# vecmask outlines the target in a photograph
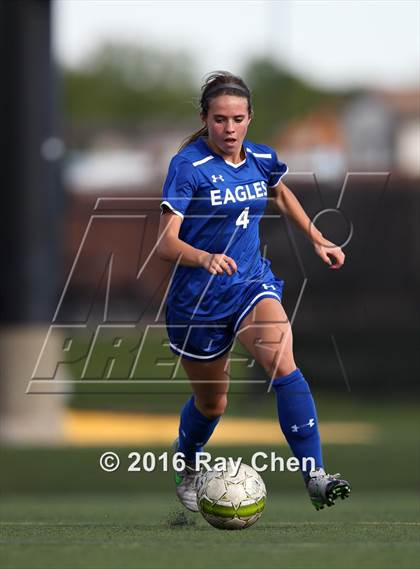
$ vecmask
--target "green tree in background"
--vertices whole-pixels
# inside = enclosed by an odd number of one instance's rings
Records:
[[[73,126],[106,123],[130,124],[159,123],[164,126],[169,124],[197,124],[197,129],[201,126],[197,115],[199,90],[197,85],[194,60],[190,54],[155,50],[155,48],[137,46],[130,44],[107,44],[100,46],[79,68],[62,68],[65,121]],[[329,106],[337,104],[346,96],[342,93],[326,92],[311,86],[282,69],[269,59],[254,59],[246,66],[243,76],[252,89],[256,115],[251,125],[249,135],[257,141],[269,141],[274,132],[285,122],[308,112],[320,105]]]
[[[183,53],[170,53],[128,44],[107,44],[102,46],[78,68],[66,68],[62,69],[65,118],[70,121],[102,121],[121,122],[134,120],[182,118],[191,116],[194,112],[194,92],[192,74],[195,67],[191,57]]]
[[[337,104],[343,99],[344,95],[331,92],[326,92],[311,86],[300,79],[283,70],[268,59],[255,59],[249,63],[245,71],[244,76],[252,91],[255,111],[255,118],[250,127],[250,136],[257,140],[262,141],[273,134],[281,124],[289,120],[303,115],[321,105],[330,107]]]

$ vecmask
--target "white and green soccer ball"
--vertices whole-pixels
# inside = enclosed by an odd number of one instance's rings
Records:
[[[231,530],[244,529],[254,524],[260,517],[265,506],[267,495],[265,485],[260,475],[252,467],[242,463],[236,476],[231,466],[223,471],[207,471],[200,475],[197,481],[197,500],[200,511],[203,516],[210,524],[219,529],[226,529]]]

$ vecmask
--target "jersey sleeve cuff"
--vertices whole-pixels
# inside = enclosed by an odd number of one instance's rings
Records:
[[[162,201],[160,205],[161,210],[161,214],[163,213],[163,209],[162,206],[166,206],[174,213],[181,217],[182,221],[184,219],[184,215],[179,211],[174,208],[169,202],[165,200],[166,201]]]
[[[287,174],[289,170],[287,166],[285,172],[281,174],[279,178],[275,184],[267,186],[270,188],[274,188],[279,184],[283,177]]]

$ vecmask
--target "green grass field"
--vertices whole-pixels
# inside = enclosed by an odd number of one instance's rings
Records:
[[[325,461],[330,472],[341,472],[353,485],[352,497],[318,513],[311,506],[299,474],[262,472],[268,491],[268,501],[263,515],[256,525],[243,531],[230,532],[214,529],[198,514],[190,514],[178,504],[173,493],[172,473],[159,470],[153,473],[127,473],[128,453],[132,450],[162,452],[165,448],[107,448],[73,447],[24,448],[4,447],[1,451],[0,486],[0,565],[2,569],[106,569],[143,568],[147,569],[216,568],[365,569],[407,568],[420,569],[419,432],[419,411],[413,402],[368,402],[347,396],[337,400],[318,398],[319,413],[323,420],[364,421],[377,425],[377,438],[368,444],[329,444],[324,447]],[[285,457],[290,456],[285,447],[208,447],[214,456],[242,456],[246,464],[255,451],[275,452]],[[122,458],[121,467],[116,473],[103,473],[97,464],[103,450],[116,450]],[[232,398],[231,412],[242,407],[242,416],[252,415],[252,405],[239,396]],[[264,399],[258,407],[260,417],[273,416],[273,400],[264,405]]]
[[[39,497],[9,497],[2,502],[1,543],[2,569],[21,568],[53,569],[88,568],[210,568],[221,567],[266,568],[375,568],[418,568],[420,563],[419,535],[420,521],[415,495],[408,493],[373,493],[369,495],[356,495],[326,511],[315,512],[303,492],[290,494],[271,494],[265,511],[257,524],[247,530],[231,532],[214,529],[199,515],[182,510],[172,494],[92,495],[54,495]]]

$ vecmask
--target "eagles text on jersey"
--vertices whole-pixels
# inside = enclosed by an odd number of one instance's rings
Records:
[[[269,147],[245,140],[243,144],[246,154],[245,159],[237,164],[231,163],[212,151],[203,139],[199,138],[172,158],[163,191],[162,211],[164,205],[183,218],[179,238],[193,246],[211,253],[224,253],[235,260],[238,270],[234,275],[212,275],[205,269],[179,265],[174,275],[168,297],[168,306],[180,314],[198,319],[213,320],[226,316],[234,312],[237,302],[247,285],[256,280],[263,280],[265,272],[270,270],[270,261],[262,258],[260,250],[259,223],[266,206],[268,188],[276,186],[287,171],[287,165],[277,159],[275,151]]]

